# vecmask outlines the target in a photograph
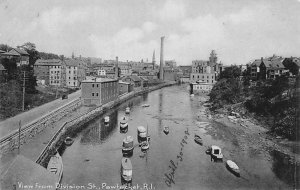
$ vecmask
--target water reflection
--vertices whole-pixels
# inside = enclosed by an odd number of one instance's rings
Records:
[[[117,128],[118,124],[118,118],[117,120],[118,112],[116,109],[115,111],[109,114],[110,120],[108,124],[104,124],[104,121],[101,119],[94,123],[91,123],[92,126],[83,131],[83,133],[82,137],[80,141],[81,144],[101,144],[111,135],[113,130]]]
[[[157,115],[162,116],[163,114],[163,110],[162,112],[163,108],[163,105],[162,107],[163,103],[163,93],[161,89],[159,92],[159,103],[158,101],[159,105],[159,109],[158,112],[159,114]],[[160,136],[163,129],[162,124],[162,118],[160,117],[158,117],[158,132],[159,136]]]
[[[300,170],[300,165],[293,163],[292,159],[287,155],[283,153],[276,150],[273,150],[271,153],[272,159],[273,157],[273,162],[272,169],[276,176],[280,179],[288,184],[293,184],[294,188],[299,187],[300,187],[300,180],[298,175],[299,175]]]

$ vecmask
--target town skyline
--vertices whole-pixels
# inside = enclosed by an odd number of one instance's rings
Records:
[[[91,57],[98,57],[104,60],[114,59],[117,55],[122,60],[151,60],[153,51],[159,52],[160,37],[165,35],[165,60],[175,59],[178,65],[190,65],[193,60],[206,60],[211,50],[215,50],[224,65],[239,64],[245,64],[252,60],[257,59],[275,54],[284,57],[294,56],[299,57],[300,37],[296,34],[300,33],[300,15],[299,11],[300,5],[299,0],[253,1],[220,1],[216,0],[208,2],[204,1],[183,1],[179,0],[173,1],[168,0],[162,1],[135,1],[123,2],[117,1],[92,1],[88,3],[81,1],[49,1],[1,1],[0,6],[1,12],[0,41],[11,46],[17,46],[29,41],[36,44],[38,51],[49,52],[69,56],[74,52],[76,56]],[[157,53],[156,59],[160,58]]]

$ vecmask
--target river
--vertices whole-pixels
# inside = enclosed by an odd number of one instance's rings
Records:
[[[230,138],[226,138],[219,126],[200,114],[204,109],[198,97],[191,98],[186,86],[173,86],[151,92],[142,96],[136,97],[111,110],[106,114],[88,123],[81,132],[76,135],[74,143],[68,147],[62,147],[60,151],[62,155],[64,166],[63,177],[61,183],[64,187],[79,186],[85,189],[111,189],[121,185],[120,167],[121,167],[122,152],[121,148],[123,139],[128,135],[132,136],[137,145],[137,126],[143,126],[148,127],[148,132],[151,137],[149,150],[144,154],[139,147],[135,146],[131,160],[133,168],[133,175],[132,188],[145,189],[167,189],[171,188],[176,189],[290,189],[294,186],[290,180],[291,176],[284,176],[284,160],[276,158],[267,161],[262,154],[256,154],[250,149],[243,152]],[[213,144],[220,146],[224,155],[224,162],[213,162],[205,152],[208,146]],[[120,119],[125,115],[125,109],[128,105],[131,109],[129,116],[129,127],[127,133],[120,133],[119,124]],[[237,177],[228,171],[224,164],[227,159],[233,160],[240,166],[241,177]],[[203,147],[195,143],[194,138],[195,133],[203,138]],[[105,126],[102,118],[107,115],[111,117],[109,126]],[[163,126],[168,126],[170,131],[167,136],[163,131]],[[151,107],[142,107],[143,104],[149,104]]]

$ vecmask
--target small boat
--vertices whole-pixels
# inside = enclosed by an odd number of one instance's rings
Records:
[[[235,175],[238,177],[240,177],[240,172],[239,168],[236,163],[230,160],[227,160],[226,163],[226,168],[230,171]]]
[[[67,146],[68,146],[72,145],[74,141],[71,137],[67,137],[64,142]]]
[[[144,141],[147,141],[147,132],[145,128],[146,127],[141,126],[140,125],[137,129],[138,142],[140,143]]]
[[[122,153],[125,154],[131,154],[134,148],[133,143],[133,137],[129,136],[127,136],[123,141],[122,149]]]
[[[122,158],[121,165],[121,176],[124,181],[128,182],[132,181],[132,166],[131,162],[129,158]]]
[[[143,104],[142,107],[149,107],[151,105],[147,104]]]
[[[104,119],[104,123],[107,123],[105,124],[109,123],[110,119],[109,116],[105,116]]]
[[[130,108],[128,107],[126,107],[125,112],[127,114],[131,113],[130,112]]]
[[[147,141],[143,142],[141,144],[141,150],[144,151],[148,150],[149,148],[149,142]]]
[[[166,135],[169,133],[169,127],[165,126],[163,130]]]
[[[122,130],[126,130],[127,126],[128,128],[128,123],[126,117],[124,116],[122,120],[120,122],[120,129]]]
[[[190,94],[191,97],[194,97],[194,94]]]
[[[210,153],[212,157],[213,158],[217,160],[223,160],[223,155],[221,151],[221,148],[217,146],[213,145],[211,147],[211,153]]]
[[[63,164],[62,159],[58,152],[56,154],[51,157],[47,167],[47,170],[52,173],[56,176],[57,184],[61,181],[63,170]]]
[[[194,139],[195,142],[201,145],[203,145],[203,142],[201,137],[200,136],[195,134]]]

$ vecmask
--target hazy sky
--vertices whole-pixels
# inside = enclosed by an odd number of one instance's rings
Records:
[[[104,59],[114,59],[117,55],[121,61],[132,60],[151,59],[155,48],[157,64],[159,61],[160,37],[165,35],[165,59],[175,59],[179,65],[189,65],[193,59],[202,59],[207,60],[211,49],[216,50],[219,58],[224,64],[243,64],[257,58],[274,55],[291,56],[300,56],[300,0],[94,0],[82,0],[0,0],[0,43],[6,43],[12,46],[17,46],[29,41],[35,43],[38,51],[50,52],[67,56],[71,56],[73,50],[76,56],[81,55],[87,57],[100,57]]]

